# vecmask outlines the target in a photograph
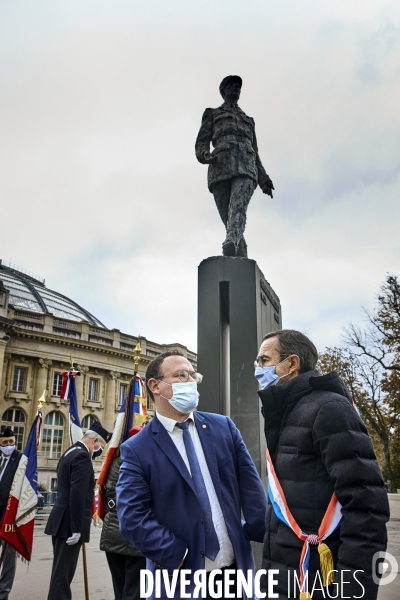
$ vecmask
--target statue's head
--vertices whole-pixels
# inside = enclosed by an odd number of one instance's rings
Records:
[[[242,80],[240,76],[235,75],[231,75],[224,78],[219,86],[219,90],[224,100],[224,101],[234,103],[238,102],[240,95],[242,84]]]

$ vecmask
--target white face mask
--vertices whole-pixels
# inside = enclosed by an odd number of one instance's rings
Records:
[[[160,394],[165,399],[178,411],[184,414],[190,413],[198,404],[199,394],[197,390],[197,382],[186,382],[170,384],[166,382],[162,382],[172,387],[173,395],[170,399],[166,398]]]
[[[1,450],[4,455],[9,456],[13,453],[16,447],[14,444],[13,446],[9,446],[1,447]]]

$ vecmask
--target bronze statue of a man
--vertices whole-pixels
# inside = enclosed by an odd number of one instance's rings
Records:
[[[238,106],[242,83],[240,76],[229,76],[224,78],[219,87],[224,103],[217,109],[207,108],[203,115],[201,127],[195,145],[196,156],[200,163],[209,164],[208,175],[208,186],[214,197],[221,218],[226,228],[226,238],[223,244],[223,255],[230,256],[247,257],[247,245],[243,236],[246,223],[246,213],[249,202],[258,184],[264,193],[273,197],[272,191],[275,187],[259,159],[254,120],[246,115]],[[210,153],[210,141],[215,149]]]

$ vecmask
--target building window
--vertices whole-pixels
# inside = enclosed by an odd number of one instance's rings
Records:
[[[54,374],[53,383],[53,391],[52,395],[55,396],[60,396],[63,378],[60,374],[56,373]]]
[[[58,482],[57,478],[51,478],[51,491],[57,491],[58,489]]]
[[[84,433],[91,428],[92,424],[98,419],[92,415],[86,415],[83,419],[81,423],[82,429]]]
[[[89,381],[88,400],[91,401],[97,401],[98,399],[98,386],[99,380],[90,378]]]
[[[155,404],[148,391],[147,390],[146,405],[148,410],[150,410],[154,411],[155,409]]]
[[[119,397],[118,404],[121,405],[122,405],[123,401],[127,394],[128,385],[126,384],[120,384],[119,391]]]
[[[44,422],[42,441],[42,450],[46,458],[60,458],[62,451],[62,447],[64,427],[64,419],[61,413],[53,411],[46,415]]]
[[[22,392],[24,391],[24,385],[25,381],[26,369],[25,368],[15,367],[14,370],[13,382],[12,389],[13,391]]]
[[[23,450],[24,435],[25,425],[25,415],[21,410],[17,409],[8,409],[3,414],[1,423],[2,429],[7,426],[10,426],[13,430],[15,434],[16,440],[16,446],[19,451]]]

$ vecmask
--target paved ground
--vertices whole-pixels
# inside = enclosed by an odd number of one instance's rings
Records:
[[[33,559],[29,567],[19,561],[16,578],[9,600],[46,600],[48,589],[52,557],[51,538],[43,533],[44,526],[43,522],[38,522],[35,528]],[[114,600],[111,580],[104,552],[99,551],[100,528],[92,527],[91,540],[87,547],[90,598],[94,600]],[[389,540],[388,550],[397,560],[400,567],[400,521],[391,521],[388,526]],[[400,600],[400,574],[396,579],[391,584],[380,587],[378,600]],[[72,586],[73,600],[84,600],[84,590],[82,560],[80,557],[77,571]]]
[[[20,561],[18,562],[16,577],[12,591],[9,596],[9,600],[46,600],[48,591],[53,554],[52,550],[51,537],[44,534],[44,524],[37,524],[35,528],[33,558],[29,567]],[[105,553],[99,550],[100,528],[92,527],[90,543],[86,545],[89,579],[89,586],[90,598],[94,600],[114,600],[112,584]],[[80,556],[76,573],[71,587],[73,600],[84,600],[84,584],[82,560]]]

